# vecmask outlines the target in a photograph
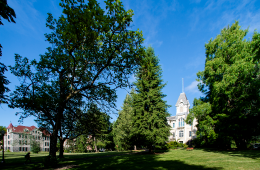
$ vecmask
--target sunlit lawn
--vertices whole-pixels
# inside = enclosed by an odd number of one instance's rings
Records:
[[[161,169],[159,170],[176,169],[199,169],[245,169],[243,170],[252,169],[260,169],[260,150],[236,151],[220,151],[201,149],[195,149],[191,151],[182,150],[181,148],[176,150],[171,150],[162,154],[128,154],[117,156],[112,156],[115,154],[124,154],[121,152],[110,152],[91,154],[65,154],[66,159],[62,162],[60,162],[60,168],[63,167],[68,166],[72,169],[114,169],[121,169],[125,170],[136,169]],[[6,162],[10,165],[8,162],[14,163],[15,161],[20,162],[24,161],[24,155],[9,153],[7,153]],[[5,166],[5,169],[33,169],[33,165],[36,170],[39,166],[28,164],[30,165],[19,165]],[[33,162],[39,162],[48,153],[40,153],[38,157],[35,153],[31,155]],[[72,159],[74,160],[67,160]]]

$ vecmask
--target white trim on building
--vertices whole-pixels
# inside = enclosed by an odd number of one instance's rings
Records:
[[[26,152],[31,150],[30,147],[30,141],[36,141],[40,143],[40,150],[43,151],[49,151],[50,143],[50,136],[44,132],[43,132],[34,126],[29,127],[25,126],[20,126],[14,127],[10,122],[10,124],[7,128],[7,132],[4,137],[4,149],[13,152]]]
[[[171,127],[169,141],[177,141],[183,143],[187,143],[193,139],[197,138],[196,137],[196,126],[197,122],[194,118],[194,121],[190,124],[186,124],[185,121],[189,112],[190,105],[185,93],[181,93],[175,106],[176,106],[176,116],[167,117],[167,121],[168,123]]]

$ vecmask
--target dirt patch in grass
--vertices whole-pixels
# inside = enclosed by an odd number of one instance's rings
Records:
[[[58,170],[69,169],[79,167],[79,165],[60,165],[60,166],[54,169],[54,170]]]

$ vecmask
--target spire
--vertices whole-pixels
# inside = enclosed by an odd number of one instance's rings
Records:
[[[11,122],[7,128],[8,129],[12,129],[13,127],[12,123]]]
[[[184,93],[184,79],[182,77],[182,93]]]

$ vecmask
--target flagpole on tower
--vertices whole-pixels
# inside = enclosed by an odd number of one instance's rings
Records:
[[[184,93],[184,79],[182,77],[182,93]]]

